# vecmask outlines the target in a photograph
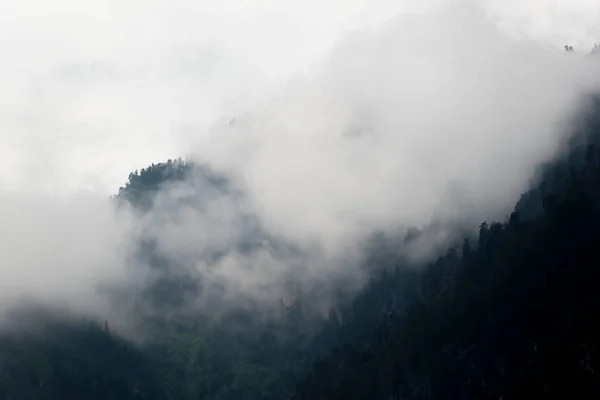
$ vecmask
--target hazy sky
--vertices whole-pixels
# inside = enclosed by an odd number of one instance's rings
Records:
[[[400,12],[435,7],[440,2],[375,0],[235,1],[137,0],[125,1],[109,0],[98,2],[75,0],[25,0],[0,3],[0,89],[0,181],[5,188],[36,184],[46,190],[61,191],[71,188],[86,188],[108,193],[116,190],[131,170],[189,152],[190,137],[200,135],[209,124],[220,118],[229,119],[241,109],[298,74],[310,75],[343,36],[353,29],[376,27]],[[486,9],[507,29],[524,37],[528,36],[560,46],[567,42],[582,50],[591,48],[597,32],[600,3],[592,0],[563,1],[559,0],[486,1]]]

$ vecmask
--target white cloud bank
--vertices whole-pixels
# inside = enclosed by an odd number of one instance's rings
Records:
[[[53,3],[28,1],[0,9],[0,43],[6,61],[0,68],[0,155],[3,162],[2,223],[0,235],[2,301],[5,305],[23,297],[93,309],[101,300],[94,295],[97,284],[130,281],[127,253],[133,227],[132,216],[113,216],[104,195],[53,197],[65,187],[86,186],[99,191],[120,183],[129,171],[150,162],[193,150],[204,161],[235,174],[248,189],[250,205],[267,229],[306,249],[317,249],[303,272],[309,280],[328,276],[354,249],[361,236],[373,229],[387,229],[402,225],[424,226],[433,219],[471,221],[503,215],[524,188],[536,164],[550,157],[567,128],[564,124],[582,92],[598,87],[598,63],[546,44],[513,38],[497,28],[486,7],[483,12],[462,3],[413,16],[399,16],[382,27],[349,35],[318,68],[310,63],[323,57],[345,29],[363,24],[374,26],[389,17],[383,10],[395,10],[391,3],[377,3],[367,21],[359,19],[366,2],[280,4],[233,1],[217,7],[208,2],[106,2],[101,6],[61,0]],[[186,209],[178,222],[155,234],[170,255],[199,254],[219,235],[225,241],[236,237],[237,217],[229,200],[208,208],[209,213]],[[255,258],[233,253],[210,271],[211,276],[246,294],[280,281],[289,271],[290,265],[264,251]],[[311,70],[265,97],[263,88],[286,78],[299,65],[298,70]],[[204,129],[212,120],[237,110],[235,124]],[[573,35],[574,43],[586,41],[591,29]]]
[[[417,16],[401,16],[378,31],[354,34],[334,52],[327,64],[316,77],[291,83],[279,96],[255,106],[229,126],[200,137],[199,158],[219,167],[234,171],[247,183],[264,220],[273,228],[296,240],[321,240],[328,247],[335,246],[370,227],[390,228],[399,224],[421,226],[436,218],[461,220],[499,217],[507,212],[527,183],[535,166],[550,157],[568,130],[566,119],[575,110],[580,94],[596,87],[600,79],[597,62],[527,41],[517,41],[502,32],[476,8],[460,4]]]

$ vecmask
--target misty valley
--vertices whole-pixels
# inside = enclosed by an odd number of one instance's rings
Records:
[[[350,0],[338,2],[183,1],[108,1],[86,4],[69,0],[22,0],[0,8],[0,116],[0,400],[507,400],[600,398],[600,183],[600,47],[579,51],[599,35],[600,3],[582,1],[560,7],[527,0],[513,2]]]
[[[109,318],[104,321],[33,304],[13,307],[0,338],[0,396],[4,399],[452,399],[595,398],[600,392],[598,373],[600,331],[594,317],[600,303],[597,293],[600,228],[600,102],[594,99],[592,112],[588,113],[559,156],[540,167],[534,184],[521,197],[503,222],[481,222],[478,232],[452,238],[448,248],[430,260],[412,260],[399,250],[440,227],[408,230],[403,238],[380,233],[369,238],[359,267],[366,279],[361,287],[337,278],[325,281],[303,280],[301,271],[291,270],[279,284],[286,289],[264,297],[238,291],[233,298],[227,283],[195,268],[192,262],[201,256],[209,269],[232,252],[249,255],[269,247],[273,257],[299,263],[310,262],[310,256],[269,232],[248,210],[239,210],[242,227],[226,248],[205,248],[202,253],[170,260],[151,235],[140,233],[134,255],[152,278],[136,289],[109,288],[114,307],[127,312],[129,328],[121,333]],[[118,207],[133,207],[139,215],[153,215],[145,227],[165,223],[179,207],[203,207],[220,196],[231,195],[240,200],[245,195],[224,175],[190,161],[171,160],[131,173],[128,181],[110,201]],[[169,187],[169,200],[160,197]]]

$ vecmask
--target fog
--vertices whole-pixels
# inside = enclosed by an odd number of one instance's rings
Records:
[[[50,196],[40,191],[16,192],[2,191],[0,195],[0,214],[2,222],[0,226],[0,251],[3,260],[0,270],[0,319],[17,304],[43,305],[47,308],[78,314],[85,313],[95,318],[100,315],[108,315],[111,306],[102,291],[103,287],[114,285],[120,286],[131,281],[133,270],[125,266],[134,231],[130,214],[117,212],[107,199],[88,192],[82,192],[64,197]]]
[[[438,219],[475,222],[488,218],[503,218],[528,183],[534,167],[554,154],[562,137],[570,131],[566,120],[576,108],[583,92],[595,88],[598,82],[596,61],[528,41],[516,41],[500,31],[477,8],[459,5],[418,16],[401,16],[377,31],[353,34],[334,51],[325,67],[314,77],[293,82],[273,99],[254,106],[230,124],[200,138],[198,158],[238,176],[245,182],[263,221],[271,228],[298,242],[318,241],[334,252],[371,229],[390,229],[399,225],[420,227]]]
[[[597,59],[584,56],[588,49],[565,54],[560,43],[577,24],[559,24],[554,36],[531,28],[530,20],[520,28],[493,3],[477,7],[467,2],[422,7],[416,12],[384,2],[370,8],[358,1],[343,5],[270,8],[241,2],[222,8],[205,5],[196,9],[181,1],[172,6],[160,1],[113,10],[117,3],[96,9],[61,1],[56,4],[62,19],[44,19],[45,3],[34,2],[31,37],[20,36],[20,45],[2,41],[10,55],[0,80],[15,97],[1,97],[0,117],[3,169],[0,285],[3,310],[20,301],[33,301],[95,316],[110,314],[115,305],[101,288],[110,287],[136,291],[158,277],[135,255],[140,238],[153,239],[161,253],[188,272],[198,273],[207,285],[224,289],[225,299],[273,301],[289,293],[290,280],[303,290],[343,281],[349,292],[358,289],[367,277],[361,268],[362,244],[375,232],[401,233],[409,227],[473,227],[482,220],[503,219],[528,184],[537,165],[551,158],[571,129],[569,122],[585,93],[595,91],[600,83]],[[196,176],[189,181],[165,187],[149,213],[141,214],[124,207],[116,210],[106,194],[131,171],[185,153],[229,177],[235,191],[221,191]],[[406,253],[411,256],[428,257],[451,237],[451,229],[438,229]],[[583,45],[594,31],[588,28],[573,34],[571,43]],[[306,23],[317,13],[318,27],[305,41]],[[207,297],[187,298],[192,308],[206,306]],[[289,20],[296,21],[288,31],[272,38]],[[67,27],[86,34],[70,41]],[[34,43],[48,32],[48,46]],[[273,23],[263,30],[253,28],[266,21]],[[242,250],[249,237],[253,251]],[[14,23],[5,30],[21,32]],[[190,28],[207,23],[200,32]]]

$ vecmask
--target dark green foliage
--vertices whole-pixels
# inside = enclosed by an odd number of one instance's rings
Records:
[[[143,168],[138,172],[137,170],[129,174],[128,180],[124,187],[119,188],[118,197],[127,201],[141,209],[146,209],[150,208],[154,197],[165,183],[171,183],[185,180],[193,168],[193,164],[184,162],[180,159],[175,161],[169,160],[165,163],[153,164],[147,168]]]
[[[228,191],[229,181],[223,176],[216,173],[205,166],[179,159],[177,160],[169,160],[164,163],[153,164],[146,168],[130,173],[127,182],[124,187],[119,188],[117,199],[126,201],[133,205],[137,209],[146,211],[151,208],[156,197],[162,189],[165,189],[168,185],[172,186],[184,182],[188,183],[192,182],[223,193]]]
[[[166,394],[162,389],[156,374],[149,366],[147,356],[132,346],[116,337],[110,335],[107,329],[92,323],[65,321],[57,317],[46,317],[33,322],[26,327],[19,327],[3,332],[0,338],[0,399],[164,399]]]

